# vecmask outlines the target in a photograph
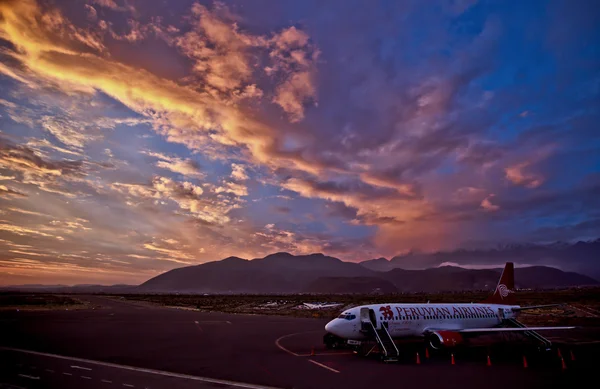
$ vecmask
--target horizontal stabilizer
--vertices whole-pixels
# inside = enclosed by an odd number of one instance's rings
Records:
[[[531,327],[509,328],[473,328],[467,329],[457,330],[457,332],[465,333],[488,332],[497,332],[518,331],[524,332],[526,331],[530,331],[553,330],[560,330],[573,329],[577,327],[573,326],[567,326],[565,327]]]

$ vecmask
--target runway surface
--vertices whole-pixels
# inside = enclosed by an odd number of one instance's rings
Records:
[[[542,358],[529,354],[527,367],[523,366],[522,353],[514,347],[501,354],[494,349],[490,352],[492,366],[486,366],[486,350],[456,352],[454,366],[447,354],[433,355],[427,359],[421,346],[400,348],[403,354],[400,362],[387,364],[373,358],[360,357],[346,350],[325,350],[322,344],[324,320],[271,316],[222,314],[149,306],[95,296],[85,296],[86,300],[100,308],[63,311],[0,311],[0,388],[244,388],[385,388],[409,385],[419,388],[527,388],[572,387],[592,377],[597,346],[593,344],[561,348],[565,370],[558,355],[547,355]],[[416,351],[422,363],[416,365]]]

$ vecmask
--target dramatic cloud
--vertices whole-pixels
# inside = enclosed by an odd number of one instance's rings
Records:
[[[506,174],[506,178],[516,185],[522,185],[528,188],[536,188],[540,186],[543,182],[543,178],[539,176],[532,173],[528,173],[524,170],[530,165],[529,162],[525,162],[506,168],[505,170]]]
[[[394,255],[412,250],[431,251],[509,242],[588,238],[600,235],[598,191],[600,158],[598,93],[597,53],[591,53],[585,42],[600,38],[600,19],[581,3],[566,8],[558,3],[491,6],[477,1],[442,1],[433,7],[415,2],[393,2],[387,6],[326,4],[297,7],[285,0],[270,7],[244,7],[228,2],[194,2],[183,4],[98,0],[74,4],[66,1],[8,0],[0,1],[0,260],[0,283],[9,278],[8,273],[33,282],[58,281],[57,269],[62,269],[64,282],[140,282],[166,269],[235,255],[252,258],[273,251],[324,252],[352,260]],[[527,15],[516,24],[514,14]]]
[[[492,194],[489,195],[489,196],[484,199],[481,203],[481,206],[484,210],[489,211],[496,211],[501,208],[497,205],[492,204],[491,199],[492,199],[494,195]]]
[[[158,167],[169,170],[175,173],[178,173],[184,176],[198,177],[199,178],[203,177],[203,173],[200,171],[200,167],[198,163],[190,159],[183,159],[175,157],[170,157],[160,153],[150,152],[145,153],[160,160],[156,164]]]

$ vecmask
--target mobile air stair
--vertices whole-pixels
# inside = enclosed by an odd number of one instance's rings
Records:
[[[380,328],[376,328],[371,321],[362,322],[363,326],[363,331],[373,335],[382,353],[382,360],[385,362],[394,362],[398,361],[399,356],[399,352],[385,325],[381,324]]]
[[[523,334],[528,337],[538,341],[546,350],[551,350],[552,342],[535,331],[531,330],[532,331],[524,331]],[[526,328],[527,326],[515,319],[503,319],[503,324],[513,328]]]

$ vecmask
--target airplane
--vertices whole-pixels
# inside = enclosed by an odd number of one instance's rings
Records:
[[[500,332],[520,332],[535,338],[549,348],[550,341],[538,334],[536,330],[554,330],[573,329],[575,326],[559,327],[527,327],[516,320],[521,311],[561,305],[555,304],[522,307],[517,304],[514,288],[514,263],[507,262],[493,295],[480,303],[414,304],[396,303],[365,305],[359,306],[346,310],[337,317],[326,324],[325,345],[331,348],[339,345],[335,338],[344,340],[351,345],[357,345],[363,341],[376,340],[385,355],[392,361],[399,354],[394,341],[402,338],[423,337],[431,347],[436,350],[456,346],[464,342],[464,336]]]

